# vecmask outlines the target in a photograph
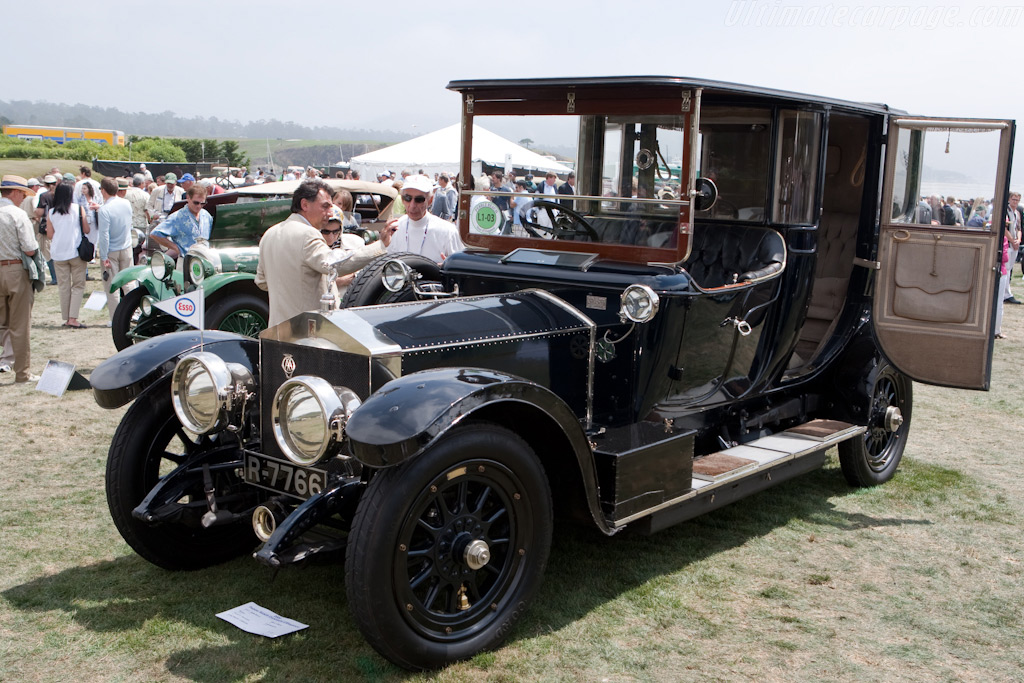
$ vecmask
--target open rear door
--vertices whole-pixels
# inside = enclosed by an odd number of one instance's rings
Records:
[[[900,370],[916,381],[959,388],[988,389],[990,375],[994,317],[999,294],[1001,252],[1014,128],[1014,121],[904,117],[890,120],[881,212],[877,274],[873,304],[873,329],[882,352]],[[957,224],[949,225],[951,212],[943,206],[948,197],[972,201]]]

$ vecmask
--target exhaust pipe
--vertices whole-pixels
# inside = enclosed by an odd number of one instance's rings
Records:
[[[260,505],[254,510],[252,518],[252,526],[255,534],[259,541],[266,543],[271,537],[276,529],[278,524],[284,517],[278,506],[270,507],[266,505]]]

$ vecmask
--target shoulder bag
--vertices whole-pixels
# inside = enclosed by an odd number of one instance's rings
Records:
[[[86,229],[85,226],[85,217],[84,212],[80,207],[80,227],[81,239],[78,248],[78,252],[79,258],[87,263],[93,260],[95,253],[95,246],[85,236]]]

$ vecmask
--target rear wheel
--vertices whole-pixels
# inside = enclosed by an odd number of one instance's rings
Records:
[[[436,668],[498,645],[522,615],[541,582],[552,538],[552,507],[549,487],[539,460],[523,440],[507,429],[485,424],[474,424],[456,429],[418,457],[375,475],[360,501],[349,538],[346,563],[346,589],[355,620],[370,644],[389,660],[409,669]]]
[[[417,254],[405,252],[390,254],[384,254],[375,258],[358,272],[346,291],[341,303],[341,308],[392,303],[415,300],[415,295],[411,285],[397,292],[389,292],[383,285],[383,268],[386,261],[398,259],[404,262],[415,272],[420,274],[425,281],[439,281],[441,276],[440,266],[436,262]]]
[[[859,413],[866,416],[867,431],[861,437],[840,442],[839,455],[841,468],[846,479],[852,486],[874,486],[885,482],[893,477],[901,460],[909,433],[912,409],[912,381],[889,364],[886,360],[875,358],[866,366],[854,400],[861,402]]]

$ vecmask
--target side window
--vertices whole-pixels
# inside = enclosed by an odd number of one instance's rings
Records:
[[[699,176],[711,179],[719,190],[719,200],[711,209],[697,213],[697,217],[704,217],[759,221],[764,219],[770,169],[769,163],[771,142],[771,110],[717,106],[706,106],[701,109],[699,151]]]
[[[782,110],[779,115],[778,152],[775,168],[776,185],[774,195],[773,222],[789,224],[809,224],[813,222],[814,204],[822,122],[821,114],[813,112]]]
[[[1000,130],[991,129],[947,128],[901,125],[895,142],[897,155],[893,172],[891,222],[895,224],[910,224],[986,230],[990,230],[996,181],[995,173],[1000,146]]]

